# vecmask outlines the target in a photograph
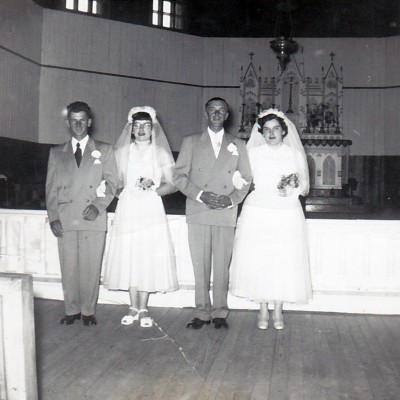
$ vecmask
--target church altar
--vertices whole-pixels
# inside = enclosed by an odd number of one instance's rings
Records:
[[[260,111],[271,108],[275,108],[284,112],[297,128],[307,156],[310,180],[310,191],[305,200],[307,212],[317,212],[360,213],[370,211],[368,206],[361,204],[361,199],[353,195],[353,191],[359,184],[355,178],[349,175],[349,160],[352,141],[346,138],[346,129],[343,125],[343,70],[335,65],[334,61],[335,53],[330,53],[330,64],[321,67],[321,76],[306,76],[304,60],[298,59],[293,55],[286,68],[276,76],[263,76],[261,66],[257,70],[253,63],[254,52],[250,52],[250,62],[246,69],[241,66],[240,89],[240,108],[241,122],[237,135],[246,141],[250,137],[251,129]]]
[[[284,304],[284,309],[329,312],[370,313],[383,314],[400,314],[400,220],[349,220],[309,219],[307,222],[309,234],[309,246],[310,264],[314,299],[305,305]],[[0,272],[29,274],[33,275],[34,296],[39,298],[62,299],[61,280],[57,244],[57,240],[50,231],[47,215],[45,211],[0,209]],[[163,307],[194,307],[194,280],[187,238],[187,227],[184,216],[176,215],[167,215],[175,251],[177,272],[180,289],[174,292],[150,295],[149,305]],[[129,304],[128,292],[108,291],[101,286],[99,299],[100,303]],[[228,296],[229,307],[235,309],[255,309],[257,305],[244,299]],[[109,227],[112,223],[114,214],[109,212]]]

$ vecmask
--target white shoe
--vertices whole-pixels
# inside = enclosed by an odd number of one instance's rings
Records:
[[[273,325],[276,330],[282,330],[284,329],[284,325],[283,318],[281,315],[280,318],[273,317],[274,321],[274,323]]]
[[[258,315],[257,324],[257,326],[259,329],[266,330],[268,327],[269,314],[268,311],[265,319],[263,315],[262,317],[261,310]]]
[[[151,327],[153,326],[153,322],[152,318],[147,315],[148,316],[142,317],[140,317],[140,326],[144,328]],[[140,311],[139,309],[138,315],[144,312],[148,313],[148,310],[146,309],[141,309]]]
[[[139,315],[140,311],[134,307],[129,307],[129,310],[132,310],[136,312],[136,314],[134,315],[125,315],[121,320],[121,324],[124,325],[130,325],[134,323],[132,322],[139,320]]]

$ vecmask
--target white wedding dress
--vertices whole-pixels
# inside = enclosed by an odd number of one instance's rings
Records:
[[[282,176],[297,173],[292,151],[284,143],[279,149],[273,150],[266,144],[249,150],[249,157],[254,179],[255,190],[250,193],[245,202],[238,221],[230,270],[230,291],[233,295],[246,298],[258,302],[268,302],[279,301],[301,303],[307,302],[311,297],[311,284],[309,267],[306,224],[305,219],[298,196],[301,190],[287,187],[287,197],[281,197],[277,186]]]
[[[154,191],[145,191],[139,188],[136,184],[140,177],[155,179],[151,145],[143,155],[137,150],[136,145],[132,143],[129,150],[129,158],[127,170],[127,182],[119,198],[114,220],[110,232],[110,243],[105,262],[104,279],[104,286],[110,289],[128,290],[131,286],[140,291],[151,292],[164,292],[178,289],[173,247],[167,219],[161,197]],[[165,165],[159,168],[173,168]],[[157,147],[157,151],[164,151],[163,149]],[[158,159],[167,159],[162,156]]]

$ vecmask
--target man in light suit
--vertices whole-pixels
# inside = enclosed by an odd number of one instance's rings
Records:
[[[114,197],[118,181],[118,174],[112,146],[88,137],[88,131],[92,123],[91,111],[88,105],[82,102],[74,102],[67,107],[67,121],[72,140],[54,147],[50,151],[46,184],[46,200],[48,216],[51,230],[58,239],[58,243],[65,307],[65,316],[61,319],[60,324],[71,325],[82,316],[84,325],[96,325],[95,311],[99,290],[99,283],[107,223],[106,218],[106,208]]]
[[[229,266],[231,259],[238,204],[242,202],[248,191],[252,178],[247,152],[243,141],[224,131],[224,124],[229,114],[229,106],[224,99],[215,96],[205,104],[208,127],[206,131],[185,137],[175,166],[174,182],[180,191],[187,196],[186,205],[186,219],[188,226],[188,237],[195,278],[195,297],[196,309],[193,320],[187,324],[187,328],[198,329],[212,320],[215,328],[228,328],[227,318],[228,314],[227,298],[228,290]],[[213,300],[211,305],[209,292],[210,288],[211,264],[213,269]]]

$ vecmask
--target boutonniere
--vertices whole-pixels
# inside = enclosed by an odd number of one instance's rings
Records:
[[[237,146],[233,143],[230,143],[227,148],[228,151],[232,153],[232,155],[237,156],[238,156]]]
[[[97,150],[93,150],[91,154],[92,157],[95,158],[94,164],[101,164],[101,161],[99,159],[101,155],[101,152]]]

